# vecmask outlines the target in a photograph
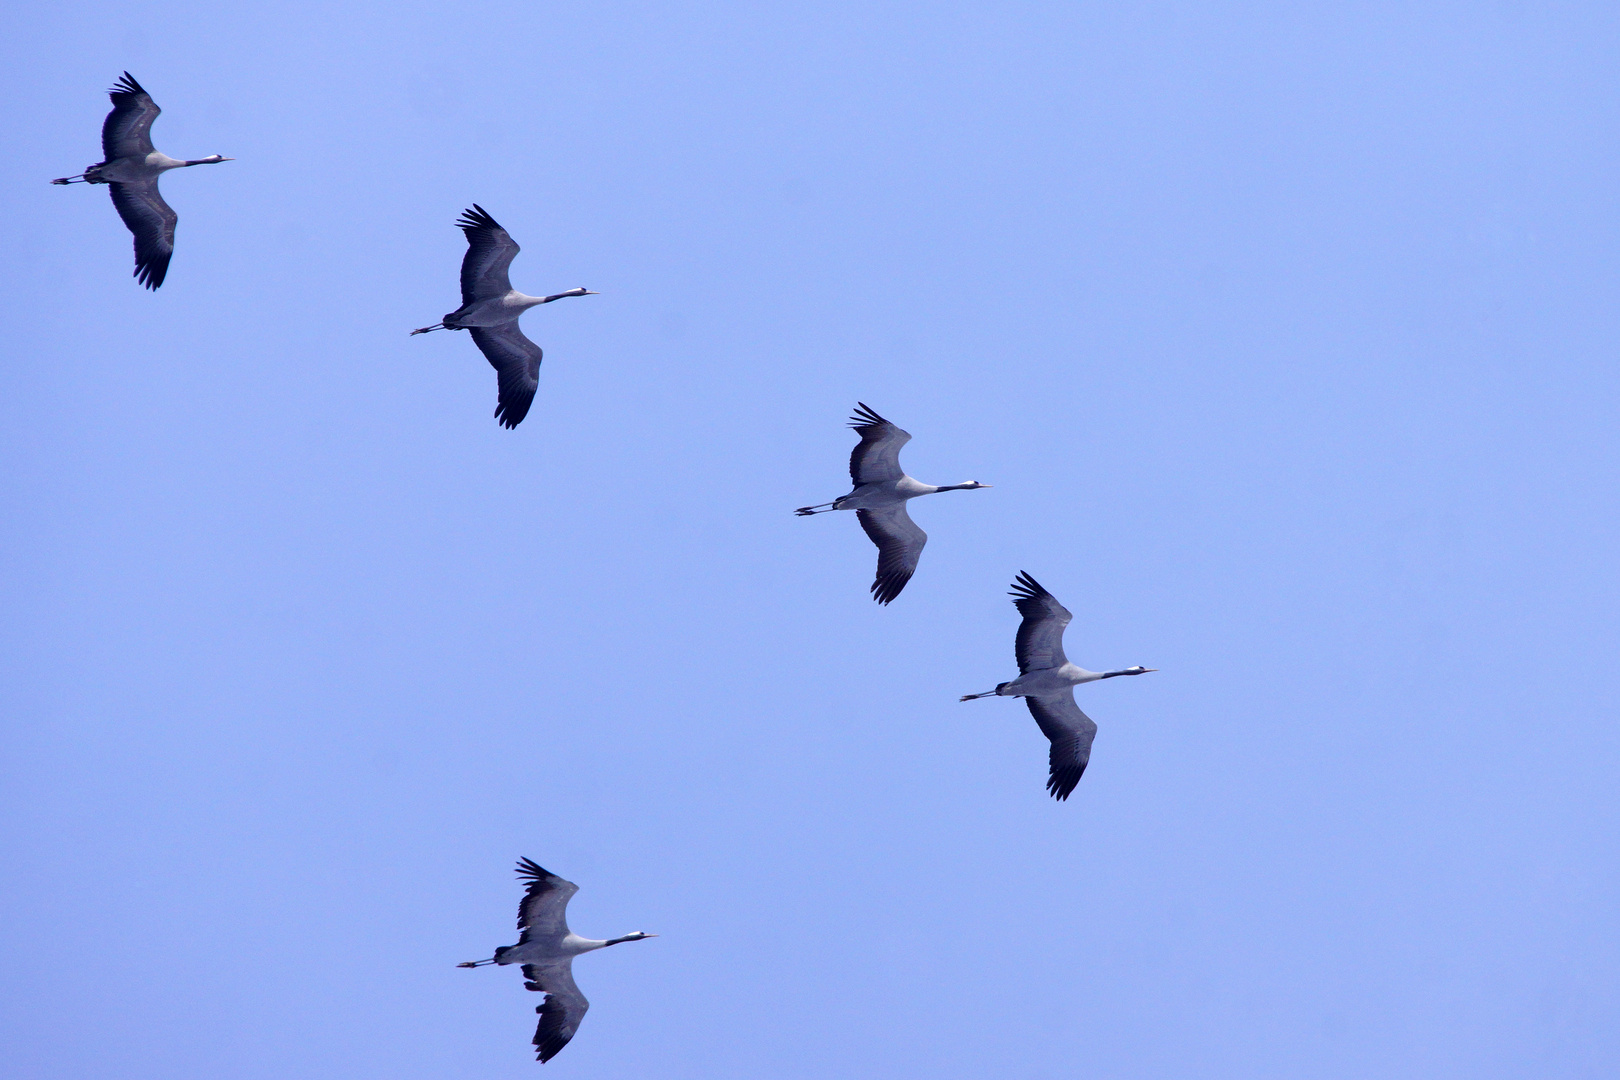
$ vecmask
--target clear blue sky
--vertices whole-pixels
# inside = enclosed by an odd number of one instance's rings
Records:
[[[29,1080],[423,1080],[449,1077],[1387,1080],[1605,1078],[1620,1074],[1617,630],[1620,12],[1609,3],[1172,3],[34,5],[4,34],[6,362],[0,370],[6,914],[0,933],[5,1073]],[[1162,668],[1080,691],[1100,730],[1090,771],[1066,805],[1043,795],[1046,745],[1020,703],[956,701],[1013,673],[1009,580],[1026,569],[1075,610],[1069,653],[1086,666]],[[465,335],[405,336],[457,306],[458,211],[477,200],[524,245],[512,277],[524,291],[601,290],[526,316],[547,357],[534,410],[516,433],[494,424],[494,376]],[[46,184],[97,160],[106,88],[127,67],[161,103],[160,149],[238,159],[164,179],[181,222],[169,282],[154,296],[132,282],[130,241],[101,190]],[[512,939],[520,854],[579,882],[571,922],[584,934],[661,933],[578,963],[593,1008],[574,1043],[542,1071],[527,1051],[535,1001],[514,972],[454,969]],[[866,598],[875,554],[849,516],[794,519],[792,508],[841,495],[857,398],[914,432],[905,463],[922,480],[995,485],[914,504],[932,539],[916,579],[888,610]]]

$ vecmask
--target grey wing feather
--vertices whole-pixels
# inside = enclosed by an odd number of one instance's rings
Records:
[[[519,909],[518,928],[523,931],[518,944],[527,943],[532,937],[547,937],[567,934],[566,909],[569,900],[578,890],[578,886],[546,870],[531,860],[525,858],[519,860],[517,874],[529,884]]]
[[[127,157],[144,157],[154,151],[149,132],[151,125],[161,111],[149,95],[126,71],[120,80],[108,93],[114,107],[104,121],[102,136],[104,161],[108,162]]]
[[[898,480],[905,475],[898,462],[899,450],[911,439],[911,435],[880,416],[863,403],[858,403],[858,407],[851,419],[851,426],[862,439],[852,452],[850,463],[851,478],[857,488],[865,484]]]
[[[928,535],[910,519],[903,502],[892,507],[879,510],[862,509],[857,511],[857,517],[863,529],[880,551],[876,577],[870,589],[878,604],[886,605],[898,596],[914,573]]]
[[[1026,697],[1028,708],[1042,731],[1050,740],[1048,791],[1058,801],[1066,800],[1079,782],[1087,766],[1097,727],[1076,705],[1072,689],[1047,697]]]
[[[463,304],[504,295],[511,290],[508,272],[511,263],[520,250],[505,229],[475,203],[456,223],[464,230],[469,245],[461,266],[461,285]]]
[[[531,406],[538,384],[538,374],[543,356],[542,349],[526,337],[515,320],[498,326],[469,328],[472,339],[498,373],[498,406],[494,415],[507,429],[515,428],[525,417]]]
[[[536,1010],[540,1017],[533,1040],[538,1060],[543,1063],[555,1056],[573,1037],[589,1006],[589,1002],[579,990],[572,977],[570,960],[547,965],[522,965],[526,989],[546,993],[546,998]]]
[[[1063,632],[1072,619],[1072,614],[1027,573],[1021,573],[1015,581],[1011,595],[1015,597],[1015,605],[1024,617],[1017,634],[1015,649],[1020,674],[1059,667],[1068,662],[1063,647]]]
[[[149,289],[155,290],[163,283],[173,252],[173,240],[177,216],[161,197],[155,177],[138,183],[112,183],[108,185],[111,198],[123,222],[133,235],[136,265],[135,276]]]

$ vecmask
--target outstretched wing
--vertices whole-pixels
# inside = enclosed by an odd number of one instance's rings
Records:
[[[517,863],[517,875],[529,884],[519,909],[518,927],[522,932],[519,941],[520,946],[533,938],[566,935],[569,931],[566,921],[566,907],[569,900],[578,890],[578,886],[546,870],[526,857]]]
[[[1063,649],[1063,633],[1072,618],[1072,614],[1027,573],[1020,573],[1013,585],[1012,595],[1016,606],[1024,617],[1017,633],[1015,651],[1020,674],[1059,667],[1068,662]]]
[[[471,210],[465,210],[456,224],[464,230],[469,246],[461,266],[461,285],[463,304],[505,295],[511,288],[508,273],[509,266],[520,249],[503,227],[475,203]]]
[[[1048,792],[1059,801],[1066,800],[1079,782],[1087,766],[1097,726],[1077,707],[1071,687],[1058,694],[1046,697],[1026,697],[1028,708],[1042,731],[1050,740]]]
[[[102,134],[104,161],[108,162],[127,157],[143,157],[154,151],[149,132],[151,125],[161,110],[146,92],[127,71],[108,93],[114,107],[105,119]]]
[[[878,604],[886,605],[898,596],[914,573],[927,538],[927,534],[910,519],[903,502],[891,507],[877,510],[863,509],[857,511],[857,517],[863,529],[880,551],[876,577],[870,589]]]
[[[498,406],[494,414],[504,427],[514,429],[525,417],[531,406],[538,384],[538,374],[543,355],[541,348],[526,338],[515,320],[498,326],[469,328],[475,343],[498,373]]]
[[[852,481],[857,488],[864,484],[899,480],[904,474],[898,462],[899,450],[911,439],[911,435],[880,416],[860,402],[851,420],[851,427],[860,435],[861,441],[852,452],[850,466]]]
[[[589,1002],[579,990],[572,977],[570,958],[546,965],[522,965],[526,990],[545,992],[547,996],[536,1010],[540,1017],[533,1040],[538,1060],[543,1063],[555,1056],[573,1037],[589,1006]]]
[[[160,195],[157,184],[157,177],[135,183],[114,182],[108,185],[112,201],[123,222],[133,235],[136,266],[135,275],[144,286],[153,291],[163,284],[173,251],[173,240],[177,216]]]

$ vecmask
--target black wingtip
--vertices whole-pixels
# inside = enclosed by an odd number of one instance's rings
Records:
[[[503,229],[487,211],[475,203],[471,209],[464,210],[461,217],[455,223],[458,227],[468,231],[487,229]]]
[[[1052,771],[1046,783],[1046,788],[1051,797],[1060,802],[1066,801],[1076,789],[1086,770],[1086,763],[1081,763],[1078,768],[1068,765],[1059,770]]]
[[[513,430],[525,419],[531,403],[512,402],[499,404],[493,415],[504,429]]]
[[[133,275],[147,290],[156,291],[164,282],[169,263],[167,258],[150,260],[144,263],[138,263]]]
[[[850,419],[850,427],[858,428],[876,425],[888,424],[889,422],[864,403],[857,401],[857,407]]]
[[[1026,572],[1020,571],[1013,582],[1012,591],[1008,594],[1018,599],[1034,599],[1050,595],[1046,589],[1042,586]]]
[[[522,857],[517,862],[516,874],[522,879],[532,881],[543,880],[555,876],[532,860],[526,857]]]
[[[912,574],[889,574],[877,576],[870,588],[873,598],[879,605],[886,606],[899,595],[908,583]]]
[[[108,94],[115,98],[122,95],[137,95],[147,93],[144,89],[126,70],[120,79],[116,82],[114,87],[108,90]]]

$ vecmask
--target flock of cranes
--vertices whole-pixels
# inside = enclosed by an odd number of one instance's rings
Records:
[[[525,310],[561,299],[596,294],[582,287],[544,296],[528,296],[512,288],[508,269],[520,249],[507,231],[476,203],[457,222],[469,243],[461,266],[461,306],[438,323],[411,331],[412,336],[439,330],[466,330],[498,374],[496,420],[507,429],[516,428],[527,415],[537,390],[542,350],[522,333],[518,321]],[[1062,637],[1073,615],[1029,574],[1019,574],[1011,594],[1022,618],[1014,646],[1020,676],[983,693],[963,695],[961,702],[988,697],[1022,697],[1050,745],[1047,790],[1055,800],[1068,800],[1087,768],[1097,725],[1078,708],[1073,692],[1076,685],[1156,670],[1137,666],[1102,672],[1087,671],[1066,659]],[[234,160],[217,154],[194,160],[174,159],[154,149],[149,130],[161,109],[127,71],[109,93],[113,106],[102,127],[103,161],[52,184],[106,184],[119,215],[134,237],[136,279],[150,291],[163,285],[171,260],[177,216],[158,192],[158,178],[167,170]],[[860,402],[850,424],[860,438],[850,458],[851,492],[832,501],[795,510],[800,517],[851,509],[880,554],[870,593],[880,606],[895,601],[915,572],[928,536],[908,516],[907,502],[929,494],[991,487],[975,480],[941,487],[922,483],[903,472],[898,454],[913,436]],[[520,964],[527,989],[545,994],[533,1043],[541,1063],[554,1057],[573,1037],[589,1005],[572,978],[572,959],[582,953],[656,936],[639,931],[611,939],[587,939],[572,933],[566,922],[566,906],[579,887],[525,858],[518,862],[518,876],[528,885],[518,913],[519,943],[495,949],[493,956],[458,967]]]

